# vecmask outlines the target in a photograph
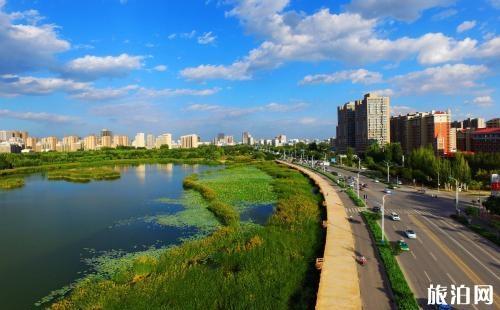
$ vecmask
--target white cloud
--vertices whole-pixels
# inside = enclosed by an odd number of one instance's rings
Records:
[[[72,93],[83,91],[89,88],[89,83],[76,82],[72,80],[68,80],[59,78],[41,78],[29,76],[25,77],[14,75],[0,75],[0,96],[38,95],[48,95],[60,91]]]
[[[490,5],[496,9],[500,9],[500,0],[489,0]]]
[[[85,80],[93,80],[104,77],[122,77],[127,75],[133,70],[141,68],[143,64],[142,65],[143,56],[133,56],[126,54],[122,54],[118,56],[106,56],[102,57],[89,55],[75,59],[66,64],[62,71],[64,76]]]
[[[395,19],[410,22],[417,20],[421,15],[422,12],[433,7],[445,7],[453,4],[456,0],[408,0],[404,1],[396,0],[353,0],[346,7],[348,11],[358,13],[367,18],[380,18],[391,17]]]
[[[337,83],[345,81],[350,81],[353,83],[360,83],[367,84],[380,83],[382,80],[382,75],[377,72],[372,72],[365,69],[358,69],[356,70],[349,70],[341,71],[329,74],[325,74],[309,75],[305,76],[300,82],[301,85],[311,84],[328,83]]]
[[[198,36],[197,41],[198,43],[203,45],[215,43],[217,36],[213,35],[213,33],[211,32],[206,32],[200,36]]]
[[[196,67],[186,68],[179,73],[187,79],[196,80],[218,79],[237,80],[251,79],[254,73],[259,70],[276,68],[286,62],[297,61],[317,62],[327,60],[344,62],[351,64],[374,62],[385,60],[396,62],[416,56],[421,64],[430,65],[448,62],[458,62],[468,58],[500,57],[500,49],[488,48],[492,45],[496,46],[495,38],[480,44],[475,40],[468,38],[457,40],[440,33],[429,33],[416,38],[402,37],[394,39],[381,38],[377,29],[378,23],[376,19],[366,19],[355,13],[332,14],[328,9],[322,9],[310,15],[293,11],[283,11],[288,4],[288,0],[271,1],[257,0],[242,0],[226,15],[237,17],[248,31],[264,39],[260,46],[252,50],[245,56],[227,65],[202,64]]]
[[[262,107],[262,110],[267,110],[273,112],[288,112],[301,110],[309,106],[308,104],[304,102],[300,102],[293,104],[282,104],[274,102],[272,102]]]
[[[459,12],[455,9],[446,9],[432,16],[432,19],[436,21],[443,20],[453,16],[457,14]]]
[[[103,101],[108,100],[119,99],[128,96],[133,91],[138,89],[138,85],[129,85],[124,87],[118,88],[90,88],[86,90],[72,95],[73,98],[86,101]]]
[[[54,64],[54,55],[58,53],[66,51],[70,49],[70,42],[59,38],[57,31],[58,27],[52,24],[37,24],[43,18],[39,16],[37,11],[33,10],[8,14],[3,11],[5,1],[1,1],[0,6],[0,74],[7,73],[17,73],[30,70],[37,70],[50,67]],[[15,23],[23,20],[28,23]]]
[[[427,68],[421,71],[417,71],[402,75],[396,76],[388,81],[395,86],[397,94],[414,94],[433,93],[454,94],[467,91],[478,87],[477,80],[483,77],[488,71],[487,67],[483,65],[475,65],[457,64],[453,65],[447,64],[442,66]]]
[[[20,112],[8,110],[4,109],[5,110],[0,110],[0,117],[11,118],[20,120],[24,120],[40,122],[55,123],[68,123],[79,122],[79,119],[75,117],[63,115],[54,114],[43,112]]]
[[[167,70],[167,66],[165,65],[158,65],[153,68],[154,70],[159,72],[163,72]]]
[[[196,31],[194,30],[190,31],[192,32],[188,32],[180,33],[179,36],[180,38],[189,39],[191,39],[195,37],[196,35]]]
[[[456,31],[459,33],[461,33],[471,29],[475,27],[476,25],[476,21],[474,20],[470,21],[466,21],[462,22],[458,27],[457,25]]]
[[[191,111],[214,111],[222,108],[218,105],[204,104],[193,104],[189,106],[188,106],[186,110]]]
[[[315,124],[317,121],[317,119],[312,117],[306,117],[302,118],[298,120],[299,124],[304,125],[308,125]]]
[[[392,96],[394,95],[394,91],[392,89],[388,88],[384,89],[378,89],[370,91],[367,92],[372,93],[379,96]]]
[[[175,33],[173,33],[167,36],[169,37],[166,37],[170,40],[172,40],[176,38],[177,36],[177,34]]]
[[[393,105],[395,106],[391,106],[391,115],[395,116],[398,115],[404,115],[409,113],[416,112],[416,109],[408,106],[400,105]]]
[[[152,98],[159,97],[187,96],[208,96],[213,95],[219,92],[221,88],[214,87],[216,88],[202,89],[168,89],[170,88],[160,89],[140,88],[138,91],[138,95],[144,97]]]
[[[481,107],[489,107],[493,105],[493,99],[490,97],[492,96],[479,96],[473,99],[473,103]]]

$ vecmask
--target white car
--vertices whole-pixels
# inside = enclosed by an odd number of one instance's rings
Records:
[[[384,193],[389,194],[391,194],[392,193],[390,189],[386,188],[384,189]]]
[[[375,183],[379,183],[379,180],[377,179],[374,180]]]
[[[392,212],[391,215],[391,219],[394,221],[400,221],[400,218],[398,214],[394,212]]]
[[[405,233],[407,237],[407,238],[411,239],[415,239],[417,238],[416,234],[413,230],[409,229],[408,228],[405,232]]]

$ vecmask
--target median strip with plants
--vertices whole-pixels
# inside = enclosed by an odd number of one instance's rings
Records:
[[[394,252],[388,243],[383,243],[377,242],[377,248],[390,283],[398,309],[405,310],[418,310],[419,308],[418,304],[413,294],[395,257]],[[376,241],[382,239],[382,231],[377,221],[381,215],[366,211],[362,211],[361,214],[367,225],[372,236]]]

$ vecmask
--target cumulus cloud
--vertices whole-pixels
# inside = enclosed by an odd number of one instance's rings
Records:
[[[43,18],[39,16],[37,11],[33,10],[8,14],[3,9],[5,2],[0,0],[0,74],[9,73],[13,74],[31,70],[37,70],[51,67],[54,63],[54,58],[55,54],[66,51],[70,49],[70,44],[67,40],[60,39],[57,31],[58,27],[52,24],[38,24]]]
[[[115,99],[119,99],[131,94],[131,92],[138,89],[138,85],[129,85],[124,87],[118,88],[89,88],[81,92],[72,95],[73,98],[86,101],[102,101]]]
[[[186,110],[191,111],[212,111],[216,110],[221,109],[221,106],[217,105],[205,104],[193,104],[189,106],[188,106]]]
[[[394,91],[392,89],[388,88],[384,89],[378,89],[370,91],[368,92],[379,96],[392,96],[394,95]]]
[[[298,84],[304,85],[308,84],[331,83],[337,83],[345,81],[351,81],[352,83],[356,83],[369,84],[378,83],[382,81],[382,75],[377,72],[372,72],[365,69],[359,69],[355,70],[349,70],[341,71],[329,74],[324,74],[308,75],[303,78]]]
[[[126,54],[122,54],[118,56],[106,56],[102,57],[89,55],[75,59],[66,64],[63,69],[63,75],[69,77],[84,80],[93,80],[104,77],[123,77],[127,75],[132,71],[141,68],[143,64],[142,65],[143,56],[133,56]]]
[[[436,92],[446,94],[454,94],[472,89],[478,87],[477,81],[485,75],[488,71],[487,67],[483,65],[454,64],[454,65],[447,64],[442,66],[427,68],[421,71],[412,72],[404,75],[400,75],[390,79],[390,83],[394,85],[397,89],[396,94],[419,94]]]
[[[75,117],[63,115],[54,114],[42,112],[20,112],[3,109],[4,110],[0,110],[0,117],[10,118],[14,119],[40,122],[55,123],[68,123],[79,122],[79,119]]]
[[[404,115],[409,113],[416,112],[416,109],[408,106],[402,105],[393,105],[395,106],[391,106],[391,115],[395,116],[398,115]]]
[[[474,20],[470,21],[466,21],[462,22],[458,27],[457,25],[456,31],[459,33],[461,33],[471,29],[475,27],[476,25],[476,21]]]
[[[473,103],[481,107],[489,107],[493,105],[493,99],[490,97],[492,96],[478,96],[473,99]]]
[[[305,102],[300,102],[289,104],[285,104],[273,102],[267,104],[241,108],[233,107],[228,107],[219,105],[211,104],[191,104],[185,109],[189,111],[204,112],[210,112],[216,114],[220,116],[228,116],[235,117],[257,113],[261,112],[270,113],[268,112],[277,113],[284,113],[297,111],[302,110],[310,105]]]
[[[352,2],[346,6],[347,11],[361,14],[364,18],[381,18],[390,17],[399,20],[409,22],[417,20],[425,10],[435,7],[445,7],[453,4],[456,0],[408,0],[404,1],[394,0],[352,0]]]
[[[152,98],[159,97],[187,96],[208,96],[213,95],[219,92],[221,88],[213,87],[215,88],[203,89],[189,89],[185,88],[181,89],[172,89],[168,88],[162,89],[140,88],[138,91],[138,95],[144,97]]]
[[[42,78],[29,76],[23,77],[16,75],[8,74],[0,76],[0,96],[36,95],[48,95],[60,91],[68,93],[74,93],[83,91],[89,88],[89,83],[76,82],[72,80],[57,78]]]
[[[215,43],[215,41],[217,37],[211,32],[206,32],[200,36],[198,36],[197,41],[198,43],[203,45]]]
[[[180,72],[181,76],[191,80],[223,79],[232,80],[250,80],[255,72],[262,69],[272,69],[290,61],[303,61],[314,62],[328,60],[345,62],[351,64],[374,62],[385,60],[398,61],[414,57],[422,64],[430,65],[448,62],[458,62],[468,58],[500,57],[500,49],[492,48],[497,46],[499,37],[493,38],[481,44],[476,40],[468,38],[457,40],[440,33],[429,33],[416,38],[403,37],[390,39],[380,37],[376,29],[378,25],[377,19],[367,19],[356,13],[348,13],[333,14],[327,9],[322,9],[310,15],[293,11],[284,11],[289,2],[288,0],[271,1],[257,0],[240,0],[226,15],[238,18],[247,31],[265,40],[258,47],[253,49],[245,56],[227,65],[202,64],[196,67],[186,68]]]

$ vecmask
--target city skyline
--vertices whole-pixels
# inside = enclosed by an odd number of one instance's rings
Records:
[[[108,127],[130,137],[139,131],[159,133],[168,132],[177,137],[193,131],[203,137],[214,137],[219,132],[229,132],[237,137],[246,130],[256,137],[273,137],[283,132],[290,136],[309,138],[328,138],[336,135],[337,115],[336,107],[369,91],[390,96],[392,116],[409,112],[451,109],[452,121],[478,116],[487,119],[496,117],[499,81],[497,74],[500,54],[497,17],[500,7],[497,2],[485,0],[475,4],[466,1],[440,0],[410,3],[401,8],[390,1],[343,1],[339,3],[291,1],[199,1],[172,3],[125,0],[73,2],[0,1],[0,44],[6,47],[0,53],[0,120],[2,129],[23,129],[41,136],[74,134],[84,136]]]

